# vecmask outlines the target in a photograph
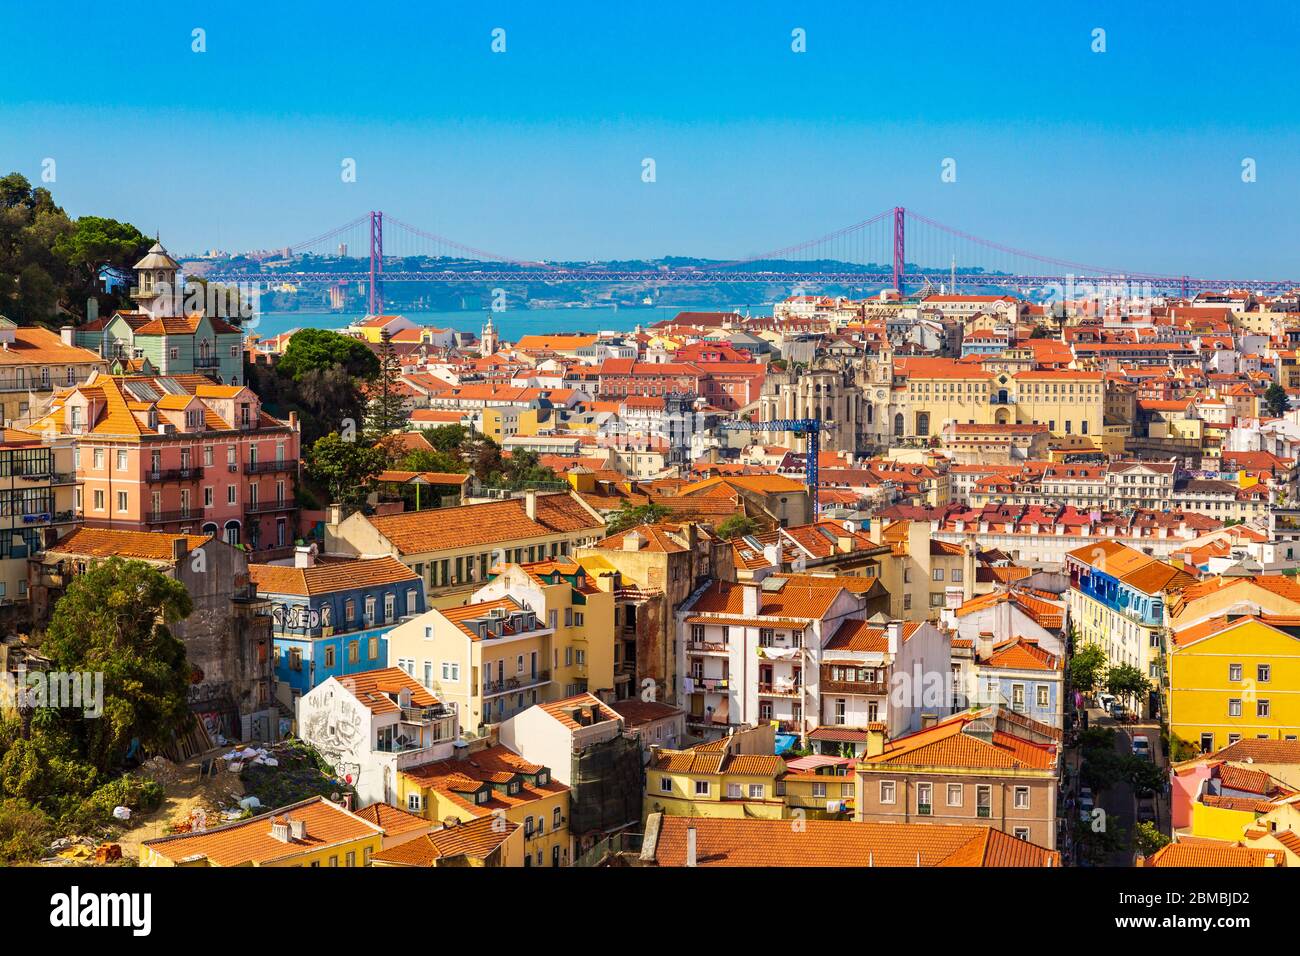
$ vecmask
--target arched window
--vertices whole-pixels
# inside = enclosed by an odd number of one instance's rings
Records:
[[[903,413],[897,413],[894,417],[894,424],[893,431],[895,437],[903,437],[905,428],[905,421]]]

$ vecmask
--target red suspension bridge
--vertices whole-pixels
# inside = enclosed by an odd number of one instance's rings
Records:
[[[214,282],[329,284],[366,283],[370,314],[383,312],[385,282],[542,283],[606,281],[649,285],[667,283],[753,283],[785,285],[796,291],[834,285],[864,291],[890,288],[899,292],[943,285],[948,291],[995,289],[1068,298],[1104,293],[1132,296],[1169,294],[1185,296],[1201,291],[1243,289],[1272,294],[1300,287],[1300,280],[1198,278],[1098,266],[1038,254],[972,235],[898,206],[823,236],[731,261],[656,268],[637,263],[628,267],[514,258],[470,246],[374,211],[287,248],[284,258],[241,271],[231,268],[214,270],[205,277]],[[368,247],[368,257],[349,252]]]

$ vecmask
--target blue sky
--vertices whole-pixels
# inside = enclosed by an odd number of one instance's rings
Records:
[[[1047,255],[1132,269],[1222,277],[1295,276],[1300,195],[1300,81],[1291,63],[1299,16],[1289,5],[1254,4],[1229,11],[1204,3],[975,4],[914,3],[796,3],[349,4],[321,2],[245,5],[219,13],[186,3],[160,5],[146,16],[100,4],[63,4],[58,15],[24,2],[5,12],[6,60],[0,82],[0,166],[39,179],[43,157],[57,160],[56,198],[73,214],[93,212],[130,220],[176,249],[273,247],[317,234],[374,208],[476,246],[522,257],[595,258],[687,254],[734,258],[814,237],[899,203],[964,230]],[[791,29],[807,30],[807,53],[791,52]],[[957,182],[940,182],[940,163],[957,159]],[[207,53],[191,52],[191,30],[206,29]],[[506,29],[506,54],[489,50],[494,27]],[[340,161],[357,160],[357,182],[341,182]],[[656,159],[657,182],[641,182],[642,158]],[[1257,160],[1257,182],[1240,181],[1245,156]],[[1106,29],[1106,53],[1091,52],[1093,28]]]

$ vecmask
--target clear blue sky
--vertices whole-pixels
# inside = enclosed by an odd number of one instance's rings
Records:
[[[1239,9],[1204,3],[821,3],[806,11],[794,3],[371,4],[319,2],[243,4],[222,13],[183,3],[130,8],[102,4],[10,4],[0,88],[0,167],[39,178],[43,157],[57,160],[56,197],[73,215],[94,212],[132,221],[176,250],[277,246],[307,238],[374,208],[473,245],[521,257],[595,258],[688,254],[732,258],[810,238],[899,203],[971,232],[1048,255],[1133,269],[1229,277],[1296,276],[1300,198],[1300,84],[1293,56],[1300,18],[1293,4],[1253,4]],[[957,183],[939,182],[944,157],[957,159]],[[507,30],[507,53],[490,52],[492,28]],[[1257,160],[1258,182],[1241,182],[1242,158]],[[657,183],[641,182],[642,157],[656,159]],[[794,27],[807,30],[807,53],[790,52]],[[357,183],[339,179],[344,157],[357,159]],[[207,53],[190,52],[194,27],[207,31]],[[1106,29],[1106,53],[1090,51],[1096,27]]]

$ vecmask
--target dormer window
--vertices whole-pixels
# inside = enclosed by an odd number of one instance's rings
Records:
[[[549,780],[549,771],[544,769],[538,773],[536,777],[537,785],[544,786],[548,784]]]

